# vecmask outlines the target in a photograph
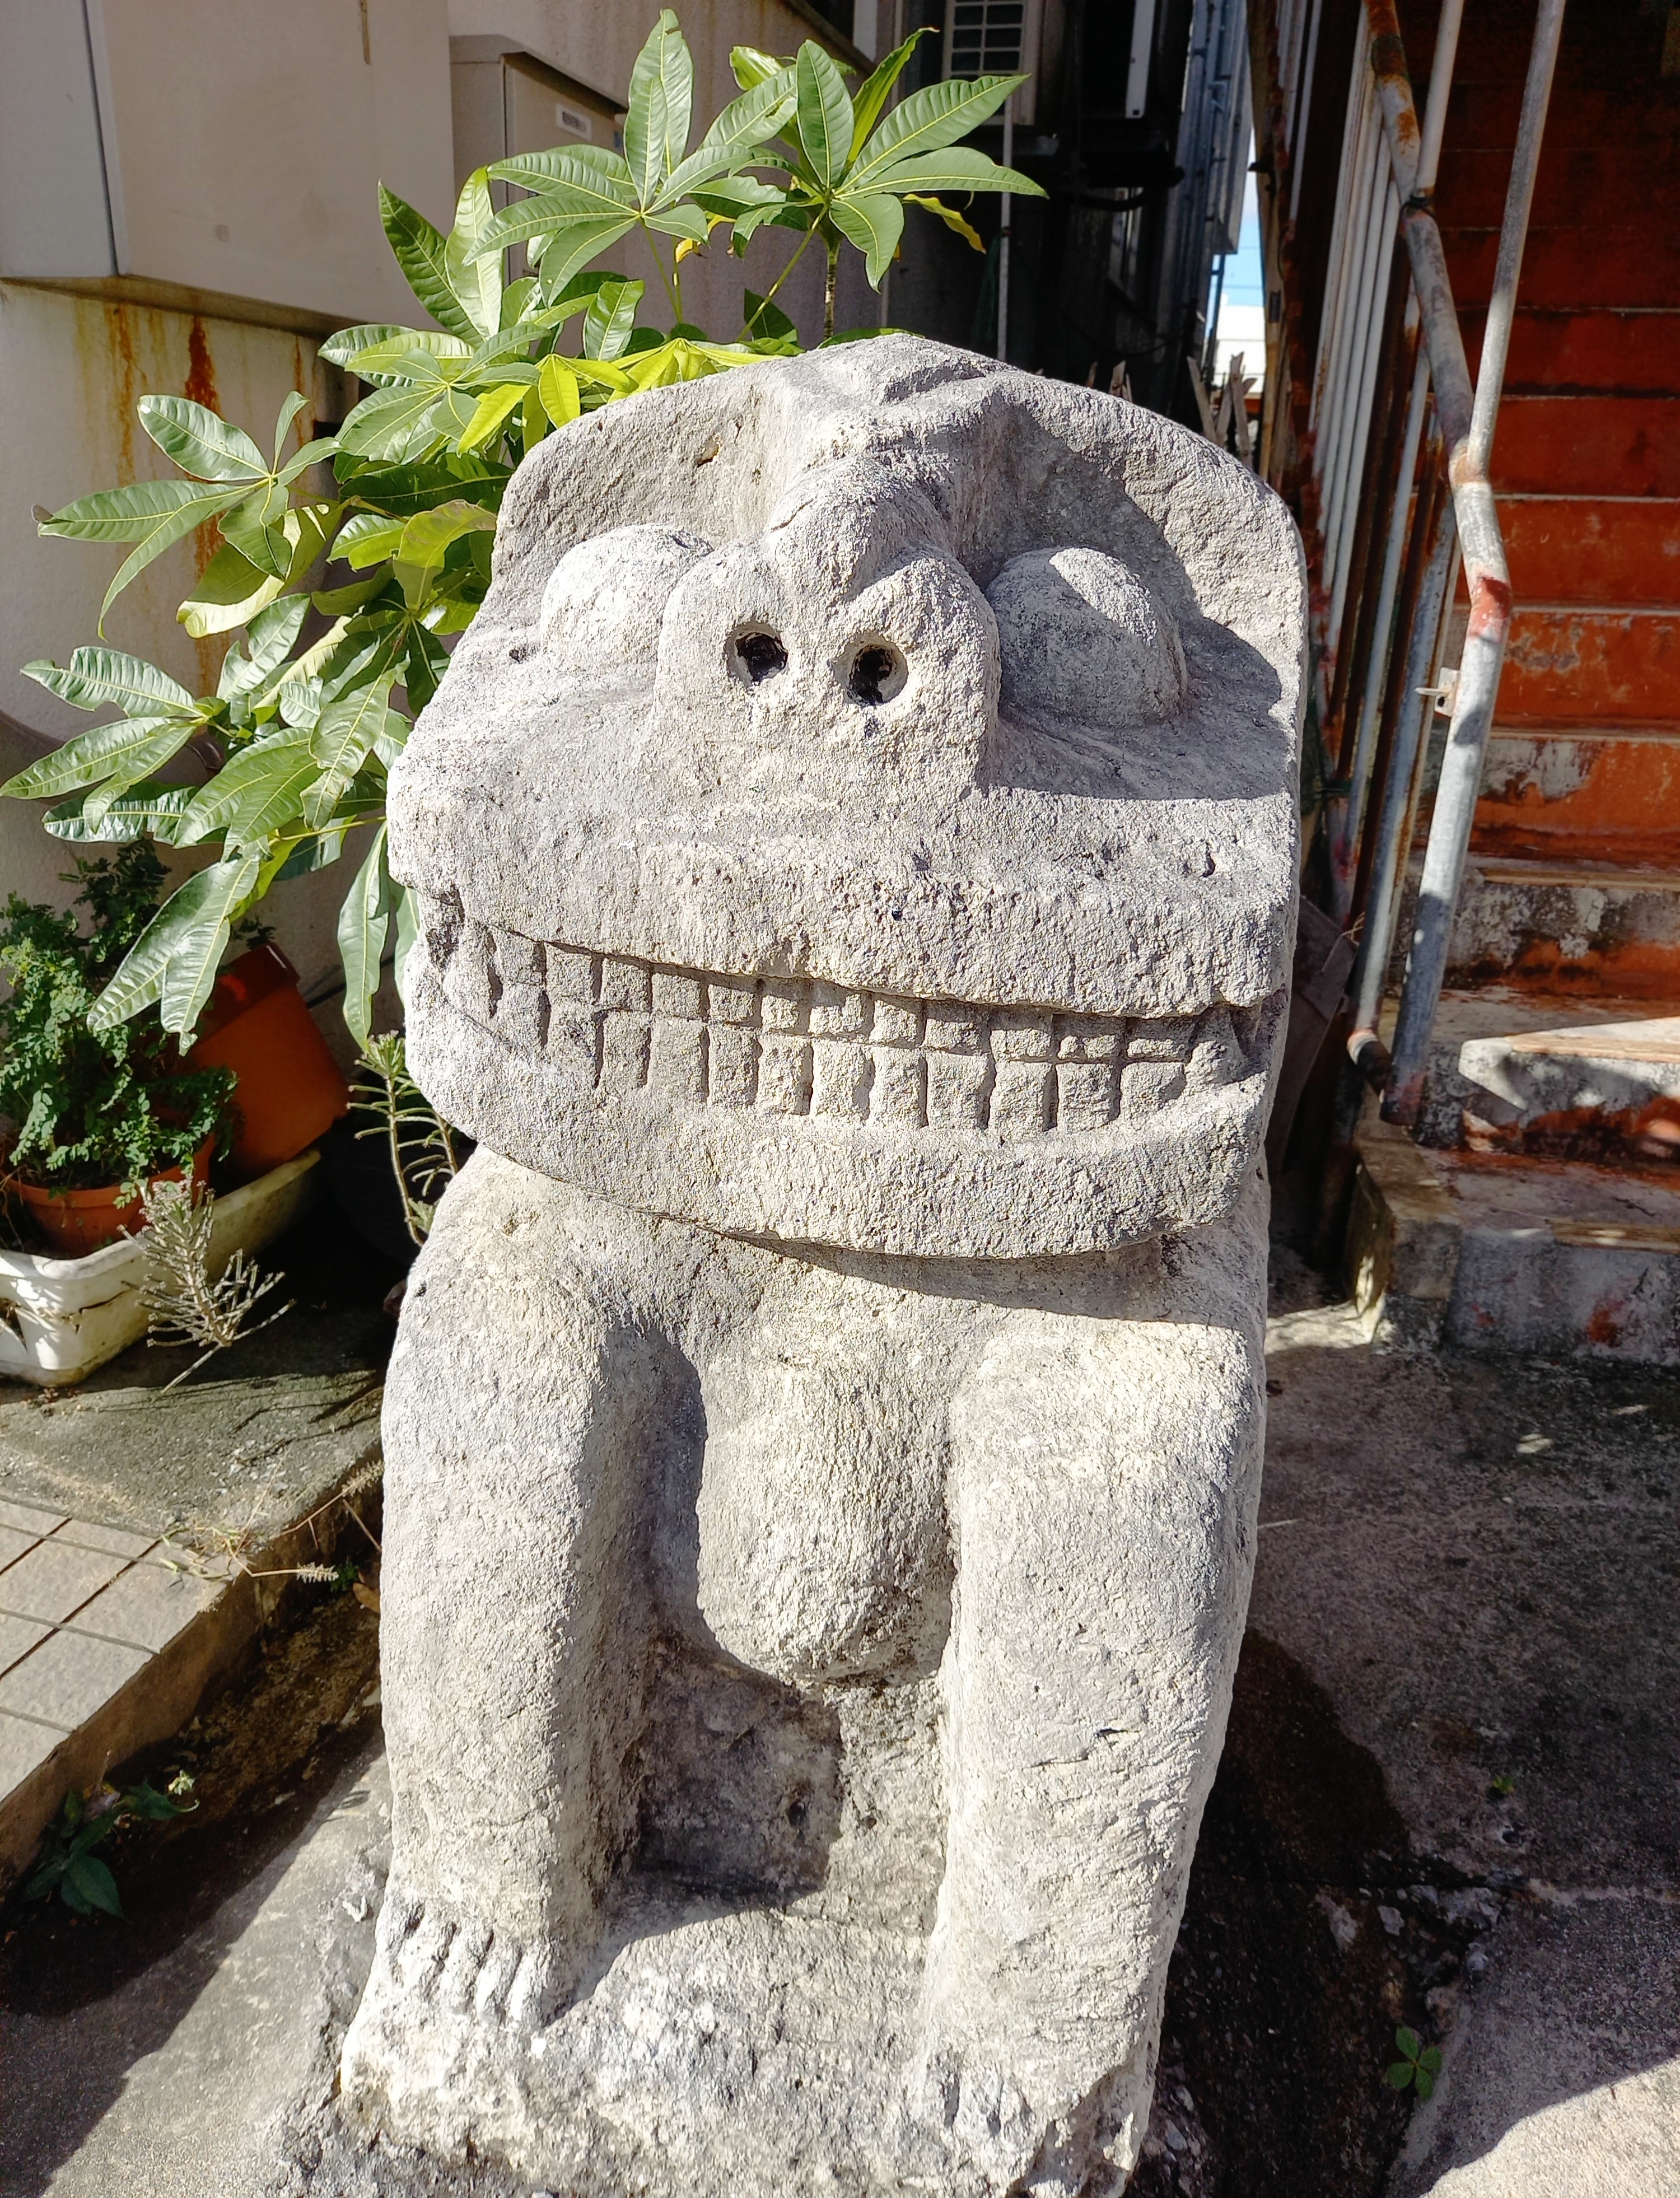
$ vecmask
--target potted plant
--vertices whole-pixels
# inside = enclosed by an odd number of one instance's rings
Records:
[[[90,1027],[90,1009],[158,908],[166,873],[148,839],[123,846],[113,859],[78,862],[74,876],[80,888],[72,909],[62,912],[10,896],[0,927],[0,969],[13,988],[0,1009],[0,1110],[15,1125],[7,1157],[7,1174],[41,1235],[63,1256],[80,1257],[119,1237],[138,1221],[142,1190],[153,1181],[205,1172],[213,1142],[229,1129],[235,1077],[227,1067],[189,1067],[155,1009],[97,1031]]]
[[[187,1061],[192,1068],[224,1067],[234,1073],[236,1116],[230,1156],[235,1174],[245,1179],[264,1174],[314,1144],[350,1107],[349,1086],[303,1001],[297,970],[261,924],[251,920],[244,928],[248,948],[220,972]]]

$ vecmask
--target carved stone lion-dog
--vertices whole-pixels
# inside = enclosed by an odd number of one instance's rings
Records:
[[[1253,474],[1189,431],[1103,395],[898,336],[655,391],[578,420],[528,457],[506,497],[491,594],[392,777],[392,860],[421,910],[408,977],[410,1061],[429,1098],[479,1142],[413,1271],[389,1376],[383,1659],[395,1849],[375,1969],[343,2056],[346,2091],[392,2133],[457,2156],[489,2152],[580,2198],[776,2198],[803,2192],[1096,2193],[1124,2186],[1148,2120],[1166,1973],[1227,1712],[1252,1570],[1264,1425],[1264,1121],[1280,1049],[1293,939],[1305,598],[1293,526]]]

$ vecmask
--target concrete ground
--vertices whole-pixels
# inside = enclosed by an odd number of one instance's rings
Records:
[[[1158,2198],[1680,2198],[1680,1647],[1675,1631],[1680,1385],[1655,1369],[1371,1353],[1348,1306],[1324,1302],[1313,1276],[1280,1253],[1270,1358],[1273,1411],[1256,1590],[1226,1753],[1206,1822],[1170,1988],[1156,2113],[1134,2191]],[[132,1922],[80,1925],[14,1909],[0,1923],[0,2198],[100,2198],[116,2187],[160,2198],[522,2197],[526,2187],[486,2168],[456,2172],[355,2138],[331,2096],[336,2045],[365,1970],[383,1865],[384,1787],[374,1717],[334,1679],[359,1617],[338,1602],[323,1610],[227,1712],[199,1782],[212,1821],[118,1857]],[[1442,2077],[1427,2104],[1383,2083],[1402,2021],[1443,2047]]]

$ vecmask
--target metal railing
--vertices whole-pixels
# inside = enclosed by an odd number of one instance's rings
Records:
[[[1424,113],[1418,113],[1392,0],[1363,0],[1362,32],[1348,82],[1335,203],[1306,423],[1308,534],[1315,554],[1316,699],[1320,724],[1339,722],[1340,777],[1327,811],[1331,895],[1340,920],[1362,919],[1349,1055],[1383,1095],[1383,1115],[1410,1125],[1417,1117],[1508,637],[1512,594],[1489,468],[1541,139],[1562,23],[1564,0],[1539,1],[1478,375],[1470,375],[1433,200],[1465,0],[1443,0]],[[1377,1030],[1418,810],[1430,721],[1443,691],[1439,662],[1461,556],[1469,604],[1390,1059]],[[1276,0],[1273,126],[1289,158],[1288,218],[1299,215],[1309,123],[1325,91],[1315,81],[1323,0]],[[1405,245],[1404,282],[1395,279],[1396,238]]]

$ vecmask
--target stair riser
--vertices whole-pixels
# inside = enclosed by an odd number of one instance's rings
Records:
[[[1680,612],[1661,610],[1519,608],[1514,613],[1498,700],[1500,720],[1680,720]]]
[[[1666,497],[1680,497],[1680,398],[1516,396],[1502,403],[1496,433],[1491,469],[1494,489],[1510,492]]]
[[[1680,893],[1651,887],[1635,880],[1587,885],[1577,882],[1543,884],[1501,877],[1496,869],[1473,864],[1461,901],[1450,948],[1449,982],[1457,985],[1516,980],[1546,991],[1667,999],[1680,997]]]
[[[1549,994],[1669,1001],[1680,998],[1680,890],[1666,890],[1639,877],[1547,883],[1501,875],[1499,866],[1473,858],[1466,871],[1450,949],[1447,983],[1462,990],[1509,982]],[[1392,989],[1399,988],[1414,926],[1418,869],[1414,866],[1403,902],[1388,979]]]
[[[1658,74],[1663,40],[1660,20],[1639,60],[1603,41],[1596,55],[1571,49],[1573,42],[1567,38],[1555,81],[1555,96],[1547,113],[1540,175],[1561,155],[1578,149],[1605,148],[1632,160],[1648,159],[1658,170],[1673,152],[1673,103]],[[1532,33],[1532,11],[1500,53],[1504,65],[1497,78],[1486,76],[1462,46],[1456,69],[1449,119],[1448,158],[1459,148],[1480,148],[1503,160],[1507,177],[1520,116],[1524,78]],[[1624,220],[1631,217],[1625,200]]]
[[[1670,394],[1675,390],[1680,352],[1680,311],[1621,311],[1604,308],[1580,311],[1520,309],[1514,323],[1504,383],[1506,395],[1571,392]],[[1461,310],[1461,323],[1472,375],[1478,370],[1486,315],[1480,309]]]
[[[1654,159],[1619,142],[1602,142],[1562,148],[1554,146],[1553,128],[1561,116],[1561,100],[1556,114],[1549,116],[1530,219],[1537,231],[1578,226],[1596,230],[1626,225],[1631,208],[1642,208],[1661,232],[1680,228],[1680,166]],[[1445,228],[1497,231],[1503,218],[1511,163],[1510,147],[1448,142],[1435,199],[1439,218]]]
[[[1497,727],[1489,743],[1473,839],[1474,852],[1486,855],[1665,867],[1680,852],[1680,741],[1560,736],[1535,738]]]
[[[1528,308],[1680,308],[1680,263],[1674,253],[1658,249],[1650,227],[1631,224],[1620,228],[1531,230],[1520,276],[1520,302]],[[1461,311],[1485,309],[1493,290],[1498,240],[1497,226],[1485,230],[1460,230],[1443,234],[1454,299]]]
[[[1466,1349],[1588,1356],[1662,1365],[1680,1364],[1680,1254],[1631,1247],[1560,1242],[1540,1232],[1496,1233],[1472,1230],[1462,1238],[1457,1275],[1446,1316],[1445,1339]]]
[[[1502,498],[1499,514],[1516,601],[1545,602],[1680,605],[1680,500],[1653,498],[1598,499],[1538,496]]]
[[[1477,1352],[1533,1352],[1664,1365],[1680,1364],[1680,1229],[1622,1230],[1623,1241],[1604,1241],[1612,1233],[1559,1222],[1502,1227],[1469,1222],[1425,1156],[1378,1125],[1363,1127],[1345,1251],[1346,1273],[1363,1323],[1377,1347],[1432,1348],[1444,1341]]]

